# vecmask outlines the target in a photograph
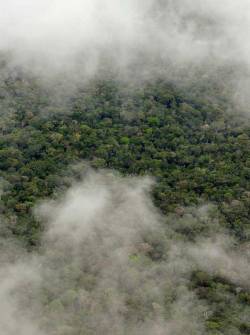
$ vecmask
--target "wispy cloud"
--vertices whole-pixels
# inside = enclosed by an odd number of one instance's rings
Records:
[[[240,254],[232,250],[234,242],[227,237],[199,239],[191,243],[182,241],[179,234],[175,231],[178,226],[178,215],[170,225],[165,224],[166,218],[161,215],[152,203],[150,196],[152,181],[147,178],[122,178],[109,172],[90,172],[81,182],[74,183],[68,191],[55,200],[45,201],[37,207],[36,214],[44,222],[46,229],[39,252],[28,254],[18,248],[8,253],[1,250],[6,259],[0,271],[1,276],[0,295],[0,325],[5,335],[10,335],[17,330],[21,334],[73,334],[77,333],[90,334],[177,334],[204,334],[204,327],[208,307],[190,288],[190,278],[193,271],[202,270],[211,275],[219,275],[236,284],[246,288],[249,281],[249,260],[246,254]],[[209,207],[197,210],[195,220],[206,220],[208,225],[214,223],[209,221]],[[186,218],[193,221],[189,213]],[[185,220],[185,214],[180,220]]]

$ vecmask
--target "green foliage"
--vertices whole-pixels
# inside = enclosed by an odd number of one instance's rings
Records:
[[[199,97],[188,99],[187,93],[180,95],[177,90],[167,83],[159,82],[132,89],[111,81],[95,83],[86,88],[75,93],[70,99],[65,112],[65,105],[59,105],[47,98],[48,93],[41,89],[33,79],[22,80],[5,81],[5,89],[10,99],[3,99],[0,103],[1,113],[9,113],[7,120],[1,124],[2,134],[0,138],[0,158],[1,178],[11,185],[8,191],[4,193],[2,200],[7,216],[17,215],[19,226],[22,216],[28,226],[34,224],[30,220],[30,209],[37,200],[51,195],[57,187],[61,187],[60,173],[73,163],[83,159],[89,159],[94,168],[114,168],[125,174],[152,175],[157,178],[157,184],[153,192],[155,204],[166,214],[181,206],[189,206],[197,203],[201,200],[214,202],[218,205],[225,222],[240,239],[249,239],[249,233],[245,228],[248,223],[250,199],[248,192],[250,191],[250,148],[249,127],[223,112],[223,107]]]
[[[9,222],[9,229],[16,235],[26,241],[28,246],[39,244],[39,234],[43,228],[32,215],[32,208],[39,199],[49,197],[65,187],[73,172],[68,167],[84,159],[88,160],[94,168],[112,168],[129,175],[153,175],[157,181],[152,194],[155,203],[163,213],[173,213],[179,218],[176,231],[181,237],[191,240],[207,231],[206,220],[197,220],[192,216],[184,214],[183,208],[207,201],[214,202],[219,209],[220,224],[230,229],[239,240],[246,241],[250,238],[249,224],[250,206],[250,127],[226,112],[227,106],[225,101],[210,101],[194,88],[192,92],[180,91],[165,82],[156,82],[132,89],[111,81],[94,83],[68,97],[67,103],[61,104],[51,98],[48,92],[40,87],[34,79],[26,79],[11,78],[2,82],[3,89],[6,93],[0,100],[0,176],[2,193],[0,207],[1,212]],[[249,292],[239,292],[230,284],[199,271],[192,276],[192,288],[200,299],[206,301],[211,308],[211,313],[207,317],[206,323],[208,334],[250,334],[250,325],[239,316],[244,307],[249,305]],[[76,295],[75,291],[68,289],[60,299],[47,297],[49,312],[58,313],[74,303]],[[87,274],[80,279],[85,288],[91,290],[95,285],[95,278]],[[131,309],[141,310],[142,316],[147,306],[139,305],[137,296],[127,302]],[[150,254],[153,261],[159,261],[163,253],[159,243]],[[135,253],[130,258],[131,264],[137,266],[143,260]],[[60,334],[68,334],[72,329],[62,326]],[[74,276],[75,272],[67,269],[64,275]],[[83,334],[91,334],[87,329]],[[175,298],[171,295],[166,300]]]

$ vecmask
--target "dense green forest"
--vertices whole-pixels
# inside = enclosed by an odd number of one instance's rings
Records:
[[[179,92],[168,84],[161,81],[138,88],[128,87],[113,81],[103,82],[94,82],[83,90],[79,90],[62,103],[56,99],[51,98],[49,93],[39,87],[34,79],[6,78],[1,85],[1,120],[0,157],[2,186],[5,192],[2,198],[2,212],[18,223],[12,225],[16,234],[27,237],[32,244],[36,239],[37,224],[30,220],[30,210],[38,198],[42,198],[52,195],[56,187],[60,186],[62,179],[60,174],[66,173],[67,167],[84,159],[90,161],[94,168],[112,168],[129,175],[151,175],[156,178],[157,184],[154,190],[154,202],[166,214],[181,206],[188,206],[208,201],[214,202],[218,205],[226,225],[242,240],[249,240],[248,224],[250,196],[250,128],[248,122],[244,122],[223,109],[223,104],[209,102],[202,95],[196,99],[188,99],[187,93]]]
[[[212,229],[209,223],[200,222],[193,213],[192,224],[185,224],[185,215],[192,209],[208,203],[214,206],[211,216],[216,216],[220,226],[234,236],[237,245],[247,246],[250,240],[249,218],[250,212],[250,131],[249,120],[239,116],[227,107],[229,102],[220,93],[220,85],[216,93],[205,85],[181,87],[165,80],[153,81],[149,83],[129,85],[115,80],[96,80],[65,95],[52,93],[34,78],[18,73],[8,75],[2,66],[0,89],[0,174],[1,196],[0,211],[6,227],[2,231],[3,236],[12,235],[23,242],[30,251],[39,247],[41,233],[44,228],[42,224],[33,214],[33,208],[40,199],[55,197],[69,186],[72,178],[78,175],[72,167],[85,160],[94,169],[116,169],[123,175],[141,176],[148,175],[155,179],[152,195],[154,203],[166,217],[166,224],[171,220],[177,222],[175,229],[180,238],[192,241]],[[241,316],[250,313],[250,291],[246,289],[239,289],[229,280],[200,271],[192,273],[190,287],[197,295],[200,300],[205,300],[213,312],[206,320],[207,335],[224,335],[250,334],[249,318]],[[94,334],[88,331],[80,334]]]

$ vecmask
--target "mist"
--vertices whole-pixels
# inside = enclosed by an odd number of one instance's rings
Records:
[[[89,171],[82,174],[80,180],[72,180],[68,189],[56,189],[53,196],[36,204],[33,214],[39,226],[39,241],[30,253],[12,233],[11,218],[0,215],[0,335],[97,335],[101,334],[120,335],[199,335],[210,334],[206,324],[211,321],[222,301],[233,306],[237,325],[249,322],[249,305],[240,303],[241,293],[249,292],[250,272],[249,246],[239,243],[220,224],[216,206],[206,203],[164,215],[155,206],[152,199],[152,188],[155,182],[151,177],[123,177],[113,171]],[[49,116],[54,113],[67,113],[68,103],[78,88],[101,79],[119,79],[130,85],[162,79],[186,88],[195,84],[202,89],[201,83],[210,84],[222,82],[230,100],[243,110],[249,110],[250,66],[250,2],[229,0],[165,0],[11,0],[0,2],[0,45],[1,119],[15,129],[12,113],[19,113],[18,97],[24,96],[28,103],[23,106],[25,114],[34,101],[32,88],[36,86],[34,92],[42,97],[36,112]],[[223,324],[223,331],[233,335],[240,335],[238,329]],[[6,79],[13,76],[17,83],[14,88],[5,84]],[[0,196],[9,186],[7,182],[0,181]],[[15,103],[11,104],[13,96],[17,96]],[[208,286],[212,292],[205,292]],[[21,120],[20,127],[25,127]]]
[[[238,250],[234,240],[219,228],[216,217],[210,216],[209,212],[215,209],[209,205],[194,209],[186,209],[186,213],[180,218],[173,215],[165,218],[153,205],[150,194],[153,182],[150,178],[121,177],[116,173],[105,171],[95,172],[91,170],[84,174],[81,181],[73,181],[68,190],[57,195],[51,200],[44,200],[35,208],[35,215],[45,226],[39,250],[29,253],[11,241],[1,244],[0,324],[1,334],[11,335],[18,331],[20,335],[85,334],[157,334],[161,335],[206,334],[205,325],[208,315],[213,314],[213,308],[200,298],[192,288],[191,281],[192,274],[196,271],[204,271],[208,276],[220,276],[240,290],[248,289],[250,276],[249,254]],[[178,226],[184,222],[209,226],[204,236],[200,235],[192,242],[187,240],[178,233]],[[247,319],[247,310],[241,310],[241,319]]]
[[[95,75],[102,67],[110,66],[113,70],[125,73],[130,70],[139,67],[138,76],[140,72],[151,74],[164,71],[168,74],[175,69],[184,67],[187,71],[190,65],[201,66],[217,66],[223,64],[238,64],[249,69],[249,55],[250,45],[248,34],[250,27],[250,5],[248,0],[243,0],[239,3],[233,0],[224,0],[219,2],[212,0],[202,2],[195,0],[162,1],[158,0],[128,0],[124,1],[106,0],[75,0],[71,1],[63,0],[46,1],[36,0],[12,0],[0,3],[0,29],[1,35],[0,48],[1,52],[10,54],[14,63],[36,71],[42,74],[59,71],[64,73],[70,70],[72,75],[77,73],[76,69],[81,72],[83,78]]]

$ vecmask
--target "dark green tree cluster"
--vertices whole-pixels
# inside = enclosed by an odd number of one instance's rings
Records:
[[[50,197],[69,185],[76,172],[69,167],[86,159],[94,169],[107,168],[115,169],[126,175],[151,175],[156,179],[156,183],[152,193],[155,204],[166,214],[173,213],[172,221],[179,221],[175,229],[180,238],[191,240],[206,231],[206,222],[195,221],[193,216],[190,225],[185,215],[186,207],[209,202],[214,203],[218,208],[219,223],[230,230],[242,244],[249,241],[250,187],[250,128],[248,123],[228,112],[226,99],[211,99],[209,87],[205,87],[206,95],[194,87],[189,91],[185,88],[180,89],[164,81],[157,81],[139,86],[128,85],[114,80],[96,81],[61,98],[59,94],[51,94],[50,89],[45,89],[36,79],[15,73],[11,75],[2,68],[1,72],[0,89],[0,186],[1,194],[0,211],[8,229],[18,237],[24,240],[29,247],[38,245],[42,226],[32,215],[32,209],[39,199]],[[200,300],[204,299],[211,307],[212,314],[207,316],[207,330],[210,335],[233,334],[250,334],[250,325],[242,316],[250,306],[250,292],[239,289],[229,282],[197,270],[193,275],[191,285]],[[55,313],[61,303],[48,297],[52,302],[51,307]],[[74,292],[66,298],[75,302]],[[1,233],[6,234],[6,230],[1,229]]]
[[[34,80],[16,76],[3,78],[0,102],[1,121],[0,150],[1,187],[4,191],[1,200],[1,210],[10,220],[13,231],[31,241],[34,240],[40,225],[32,219],[31,210],[38,199],[51,196],[57,187],[62,187],[62,175],[67,167],[84,159],[88,160],[94,168],[110,168],[119,170],[122,174],[137,175],[148,174],[156,178],[156,184],[153,193],[155,203],[165,214],[183,207],[209,201],[217,204],[222,215],[222,220],[241,240],[249,239],[248,223],[250,204],[250,127],[223,110],[223,104],[213,103],[201,95],[197,99],[189,98],[187,92],[180,92],[172,85],[162,81],[146,84],[141,87],[130,87],[114,81],[93,82],[87,87],[76,92],[61,102],[54,98]]]

